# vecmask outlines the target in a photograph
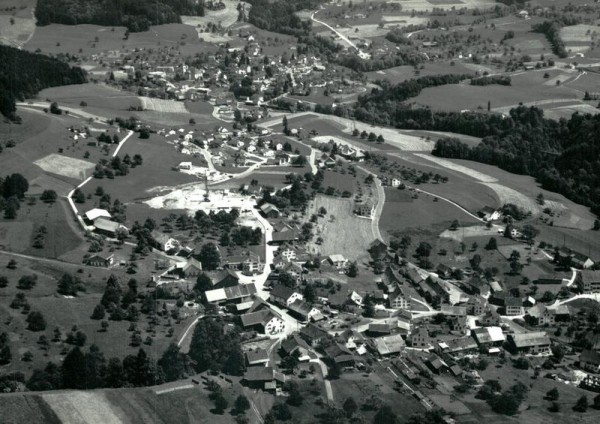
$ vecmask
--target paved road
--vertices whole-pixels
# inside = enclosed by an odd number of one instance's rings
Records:
[[[326,364],[320,359],[316,360],[316,361],[319,365],[320,366],[323,377],[324,385],[325,385],[326,395],[329,402],[333,402],[334,400],[333,393],[330,380],[327,379],[328,374],[328,370]]]
[[[337,34],[340,38],[357,51],[358,55],[362,59],[369,59],[371,55],[368,53],[364,52],[357,46],[347,37],[328,24],[322,21],[316,19],[315,16],[319,11],[314,11],[311,16],[311,20],[325,26],[326,27]]]

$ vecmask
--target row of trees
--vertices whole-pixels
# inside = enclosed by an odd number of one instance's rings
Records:
[[[29,190],[29,184],[26,178],[20,174],[14,173],[4,178],[0,177],[0,211],[4,210],[4,217],[8,219],[13,219],[17,217],[17,212],[20,208],[21,202],[25,197],[25,193]]]

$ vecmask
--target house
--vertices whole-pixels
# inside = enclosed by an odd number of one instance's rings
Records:
[[[467,314],[470,315],[479,316],[485,313],[487,305],[487,302],[485,298],[478,296],[470,296],[467,302],[462,305],[466,307]]]
[[[108,267],[112,265],[114,261],[114,255],[110,255],[94,254],[88,258],[87,263],[88,265],[98,267]]]
[[[303,300],[303,295],[299,293],[294,289],[281,284],[277,284],[270,292],[269,301],[271,302],[285,307],[289,307],[294,301],[299,300]]]
[[[213,284],[213,288],[222,288],[235,286],[239,284],[239,277],[232,269],[226,268],[218,271],[212,271],[205,273],[210,276]]]
[[[302,322],[307,322],[312,319],[314,322],[318,317],[322,317],[322,316],[319,310],[308,303],[300,299],[296,299],[291,303],[287,306],[291,314],[292,315],[298,317]]]
[[[585,255],[565,247],[562,247],[555,252],[555,258],[562,262],[568,259],[573,267],[585,270],[590,268],[594,265],[594,261],[592,261],[589,257]]]
[[[297,351],[298,353],[298,358],[301,362],[304,361],[309,361],[311,358],[311,347],[296,333],[294,333],[281,342],[281,349],[286,355],[290,355]]]
[[[579,279],[578,284],[583,293],[588,294],[600,293],[600,271],[583,270],[579,272]]]
[[[348,261],[343,255],[337,254],[333,254],[328,257],[329,262],[336,268],[339,269],[345,269],[347,265]]]
[[[325,353],[327,357],[338,365],[344,368],[348,368],[353,367],[356,361],[352,353],[345,345],[339,343],[335,343],[325,348]]]
[[[479,319],[479,323],[484,326],[496,326],[500,325],[501,321],[501,317],[500,316],[495,310],[490,309],[485,312],[484,316]]]
[[[579,367],[589,372],[596,373],[600,373],[600,352],[592,350],[586,349],[580,354],[579,361]]]
[[[156,242],[159,246],[159,249],[168,254],[177,254],[182,248],[181,243],[177,240],[161,232],[157,231],[152,231],[151,236]]]
[[[304,327],[299,331],[300,335],[309,345],[313,347],[323,340],[327,339],[329,336],[327,332],[321,328],[314,324],[310,323]]]
[[[397,286],[393,292],[388,295],[388,304],[390,308],[395,309],[402,309],[411,310],[411,299],[410,295],[405,292],[401,287]]]
[[[246,330],[250,329],[258,331],[267,335],[273,335],[281,333],[285,330],[285,323],[279,314],[268,307],[255,312],[251,312],[244,314],[240,317],[242,325]]]
[[[396,334],[387,336],[375,338],[370,340],[370,344],[373,349],[382,357],[400,353],[406,346],[405,342],[400,334]]]
[[[191,170],[192,168],[192,162],[181,162],[177,167],[178,170]]]
[[[525,318],[527,322],[533,325],[554,325],[556,321],[556,311],[548,308],[542,304],[537,304],[527,310]]]
[[[371,218],[373,214],[375,206],[374,205],[370,200],[366,200],[368,201],[357,203],[359,202],[355,203],[354,208],[354,213],[360,216],[367,217]]]
[[[493,326],[491,327],[483,327],[472,330],[472,334],[478,344],[478,345],[486,347],[500,346],[505,342],[505,337],[501,327]]]
[[[524,310],[523,303],[521,299],[516,297],[509,297],[511,296],[505,298],[504,307],[505,305],[505,316],[518,316],[524,314]]]
[[[122,231],[126,233],[128,232],[127,228],[117,222],[109,220],[103,217],[98,217],[100,218],[95,219],[93,224],[96,232],[105,236],[114,238],[117,234],[117,232]]]
[[[450,327],[453,332],[463,334],[467,334],[469,329],[466,316],[454,316],[450,318],[448,322]]]
[[[392,178],[391,181],[391,186],[394,188],[400,187],[402,183],[400,179],[396,178]]]
[[[436,272],[440,278],[448,278],[452,275],[453,269],[450,267],[444,264],[439,264],[436,269]]]
[[[109,220],[113,217],[111,215],[107,210],[103,209],[95,208],[88,211],[84,214],[85,218],[88,223],[93,223],[96,219],[101,218],[105,218]]]
[[[484,220],[487,221],[493,221],[499,219],[500,215],[500,211],[488,206],[486,206],[476,213]]]
[[[364,348],[365,343],[365,339],[363,335],[357,331],[349,329],[347,329],[336,336],[336,340],[344,344],[348,349],[357,351],[357,353],[361,355],[365,353]]]
[[[243,380],[249,387],[273,391],[282,386],[285,382],[285,376],[271,367],[249,367],[244,374]]]
[[[269,361],[269,356],[268,352],[264,349],[258,349],[251,351],[246,352],[246,359],[248,366],[266,366]]]
[[[250,252],[245,252],[244,254],[234,255],[229,256],[224,259],[224,265],[226,269],[242,271],[243,275],[252,275],[261,273],[264,269],[264,265],[261,260],[259,256]]]
[[[264,216],[268,218],[277,218],[279,217],[281,213],[279,209],[277,207],[270,203],[265,203],[260,206],[260,209]]]
[[[385,243],[378,239],[374,240],[369,246],[368,251],[371,255],[371,256],[375,261],[384,259],[386,257],[387,253],[388,247]]]
[[[522,333],[509,335],[508,340],[512,349],[519,353],[532,354],[550,354],[550,347],[551,343],[549,338],[545,332],[530,332],[528,333]]]
[[[413,331],[409,337],[411,342],[411,347],[415,348],[426,349],[431,347],[432,338],[430,336],[427,328],[423,327],[419,327]]]
[[[273,229],[272,240],[269,244],[278,245],[298,240],[299,238],[299,231],[295,228],[288,224],[283,222],[281,222],[273,225]]]
[[[202,273],[202,264],[197,260],[193,258],[189,258],[181,267],[179,272],[182,278],[194,278],[198,276]]]

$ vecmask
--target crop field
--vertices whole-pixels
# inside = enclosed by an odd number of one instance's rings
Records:
[[[95,166],[93,163],[83,160],[72,158],[58,154],[51,154],[34,162],[37,165],[45,171],[51,173],[75,179],[83,180],[90,176]]]
[[[153,111],[163,113],[186,113],[187,111],[183,102],[179,102],[172,100],[166,100],[154,98],[144,97],[140,97],[143,109],[147,111]]]
[[[311,251],[322,255],[341,254],[352,261],[364,255],[369,245],[375,238],[373,234],[371,220],[355,216],[352,211],[353,204],[350,200],[321,195],[317,195],[308,208],[307,216],[318,213],[319,208],[324,207],[327,211],[327,215],[319,220],[317,227],[314,231],[314,239],[321,236],[324,242],[320,245],[312,243],[310,247]]]

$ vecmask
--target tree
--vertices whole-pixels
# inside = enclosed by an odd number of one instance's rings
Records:
[[[374,417],[373,424],[398,424],[398,418],[396,415],[388,405],[383,405],[378,411]]]
[[[497,242],[496,238],[492,237],[491,237],[485,247],[486,250],[496,250],[497,248]]]
[[[283,130],[284,134],[289,136],[290,132],[288,123],[287,116],[284,115],[283,119],[282,120]]]
[[[17,268],[17,263],[15,259],[10,259],[7,265],[7,268],[13,270]]]
[[[68,296],[76,296],[78,290],[81,283],[78,278],[74,278],[69,274],[64,274],[61,278],[58,283],[58,293]]]
[[[352,278],[355,278],[358,274],[358,267],[356,261],[353,261],[348,268],[347,275]]]
[[[455,231],[459,228],[459,224],[458,220],[455,219],[452,223],[450,227],[450,229],[451,231]]]
[[[73,194],[73,198],[75,202],[80,204],[85,203],[85,194],[80,189],[76,189]]]
[[[0,276],[0,288],[6,288],[8,286],[9,282],[9,280],[4,276]]]
[[[347,416],[347,417],[351,417],[355,414],[358,409],[358,406],[356,402],[352,397],[348,397],[344,402],[343,405],[343,409]]]
[[[227,407],[228,406],[228,402],[227,401],[221,392],[217,392],[213,398],[213,403],[214,401],[216,413],[221,414],[222,414]]]
[[[305,301],[309,303],[314,303],[316,299],[316,293],[314,288],[312,284],[307,284],[303,291],[303,296]]]
[[[184,378],[189,375],[190,369],[189,360],[188,362],[187,356],[181,353],[179,348],[176,343],[171,343],[167,348],[157,363],[163,372],[165,381],[169,382]]]
[[[46,322],[44,317],[41,312],[37,311],[31,311],[27,317],[26,321],[28,324],[28,329],[35,332],[42,331],[46,330]]]
[[[209,242],[203,245],[199,254],[199,259],[202,264],[203,269],[209,270],[215,270],[220,264],[220,254],[217,248],[214,243]]]
[[[148,139],[150,136],[150,131],[146,128],[141,128],[139,132],[139,138],[142,139]]]
[[[234,403],[234,410],[236,414],[242,414],[247,410],[250,408],[250,403],[247,397],[242,394],[236,398],[236,399]]]
[[[74,347],[67,355],[64,360],[62,365],[63,387],[69,389],[86,389],[86,371],[85,356],[79,347]]]
[[[557,389],[558,388],[553,388],[546,393],[546,399],[550,400],[551,401],[555,401],[559,399],[559,393]]]
[[[50,203],[54,203],[57,199],[57,193],[53,190],[44,190],[40,198],[43,202]]]
[[[574,411],[579,412],[586,412],[588,408],[588,401],[587,396],[583,395],[578,400],[573,408]]]
[[[272,410],[273,415],[277,420],[286,421],[292,418],[292,414],[289,408],[286,403],[278,403],[273,406],[271,412]]]
[[[58,115],[62,114],[63,111],[59,108],[57,102],[52,102],[50,106],[50,111],[52,114],[56,114]]]
[[[90,318],[96,320],[100,320],[104,319],[105,315],[105,308],[101,303],[96,305]]]
[[[36,285],[37,281],[37,276],[38,275],[35,274],[31,275],[26,275],[21,277],[18,281],[17,288],[23,290],[29,290],[33,288]]]
[[[290,381],[285,388],[288,393],[287,404],[294,406],[298,406],[302,405],[303,401],[303,397],[299,390],[298,384],[294,381]]]
[[[432,248],[430,244],[426,242],[421,242],[417,248],[416,251],[417,256],[426,258],[430,256]]]
[[[594,397],[593,405],[594,409],[600,409],[600,394]]]

